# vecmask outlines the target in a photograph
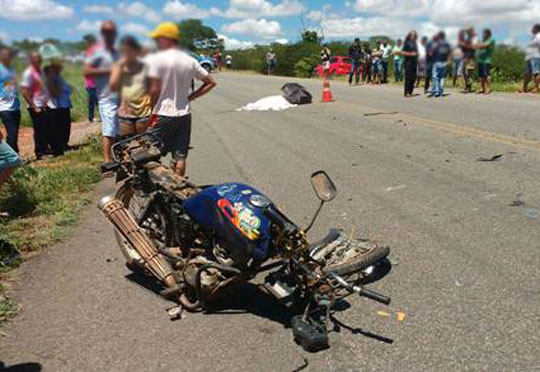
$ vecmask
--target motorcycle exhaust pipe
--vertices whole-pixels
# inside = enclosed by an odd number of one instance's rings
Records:
[[[130,213],[123,205],[121,201],[111,195],[101,199],[98,204],[99,209],[112,224],[116,230],[125,240],[143,259],[145,268],[147,269],[166,286],[171,289],[178,288],[171,265],[167,262],[143,231]]]

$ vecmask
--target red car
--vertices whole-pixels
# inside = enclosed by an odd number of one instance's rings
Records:
[[[352,68],[352,63],[351,65],[349,57],[340,56],[333,56],[330,60],[330,64],[329,71],[330,75],[345,75],[349,74]],[[322,63],[315,68],[315,73],[320,77],[324,77],[324,71]]]

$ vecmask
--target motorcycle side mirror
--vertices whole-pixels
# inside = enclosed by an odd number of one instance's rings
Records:
[[[304,231],[307,232],[311,229],[319,214],[324,204],[332,200],[336,197],[338,193],[337,189],[335,185],[327,174],[327,173],[321,170],[316,172],[311,175],[311,180],[312,186],[317,196],[321,201],[319,206],[317,210],[310,223]]]
[[[311,180],[312,186],[318,198],[323,202],[330,202],[336,197],[338,193],[337,189],[335,185],[326,172],[321,170],[321,171],[314,172],[311,176]]]

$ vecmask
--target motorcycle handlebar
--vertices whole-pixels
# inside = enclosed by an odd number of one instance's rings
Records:
[[[328,275],[334,279],[340,284],[352,292],[355,292],[362,296],[381,303],[387,305],[391,304],[391,300],[390,298],[372,290],[367,289],[363,287],[358,286],[354,286],[350,284],[344,279],[338,275],[332,272],[331,271]]]
[[[370,299],[379,302],[383,304],[388,305],[391,303],[391,298],[376,292],[372,290],[367,289],[363,287],[361,289],[360,287],[359,295]]]

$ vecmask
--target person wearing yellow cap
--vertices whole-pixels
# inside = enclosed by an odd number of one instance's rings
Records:
[[[163,141],[163,155],[171,153],[174,163],[174,169],[177,174],[184,176],[186,169],[186,162],[191,136],[191,102],[212,90],[217,85],[215,80],[191,55],[179,49],[180,30],[177,24],[168,22],[159,24],[149,36],[154,39],[159,51],[147,58],[149,83],[149,89],[153,116],[150,121],[151,130]],[[203,84],[197,89],[190,91],[193,79],[201,80]]]

